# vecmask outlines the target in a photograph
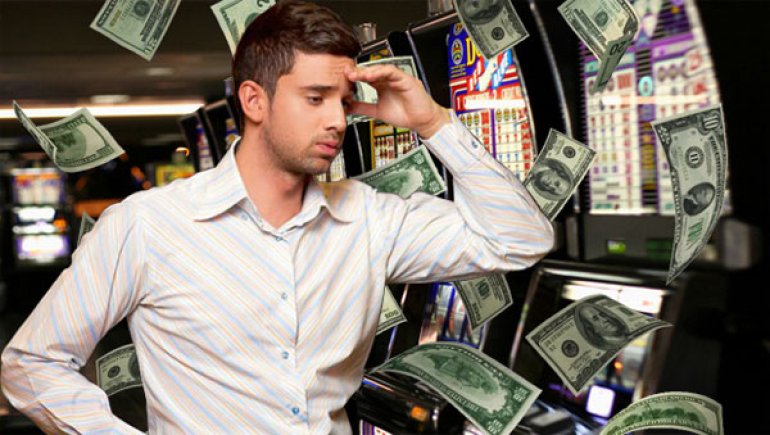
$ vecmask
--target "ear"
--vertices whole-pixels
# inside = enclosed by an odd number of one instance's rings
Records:
[[[253,81],[247,80],[242,83],[238,90],[238,96],[245,121],[248,121],[255,124],[261,124],[266,113],[269,107],[269,101],[267,93],[260,85]]]

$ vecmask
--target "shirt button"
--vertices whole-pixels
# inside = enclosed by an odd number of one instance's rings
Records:
[[[284,239],[280,236],[276,236],[278,235],[274,236],[275,240],[280,242],[281,241]]]
[[[289,357],[289,353],[287,351],[283,351],[281,355],[284,360],[287,360]]]
[[[281,299],[286,300],[288,299],[288,294],[284,292],[284,293],[281,294]]]
[[[292,410],[291,410],[294,415],[298,415],[300,413],[300,409],[297,407],[293,407]]]

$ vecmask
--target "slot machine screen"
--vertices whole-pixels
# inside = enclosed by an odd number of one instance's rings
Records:
[[[439,341],[446,341],[459,342],[477,348],[483,347],[483,340],[485,336],[486,325],[471,331],[470,320],[456,287],[452,284],[447,282],[439,282],[432,285],[430,296],[426,305],[418,344],[424,344]]]
[[[458,23],[451,28],[448,41],[449,75],[452,106],[459,118],[495,158],[514,173],[522,182],[527,175],[536,156],[533,140],[533,128],[530,122],[531,116],[523,79],[519,73],[518,62],[514,51],[510,49],[489,60],[484,59],[477,49],[462,25]]]
[[[640,29],[634,42],[623,57],[604,91],[593,94],[589,92],[595,80],[598,69],[598,61],[584,44],[580,44],[581,78],[585,136],[587,144],[597,151],[597,158],[589,173],[589,213],[622,215],[651,214],[670,216],[675,215],[674,200],[667,158],[652,129],[651,122],[720,103],[720,95],[709,49],[694,0],[631,0],[640,19]],[[730,212],[729,192],[725,193],[725,214]]]
[[[32,234],[28,235],[20,235],[15,237],[16,245],[16,254],[17,262],[21,265],[54,263],[67,258],[70,252],[69,243],[66,234]]]
[[[371,168],[375,169],[383,166],[414,149],[417,144],[417,137],[411,130],[397,127],[379,120],[370,120]],[[384,48],[364,56],[358,61],[365,62],[394,56],[389,48]]]
[[[528,342],[515,352],[513,370],[536,383],[543,391],[541,398],[547,402],[561,404],[577,414],[602,423],[632,402],[634,398],[648,387],[647,383],[651,381],[647,362],[654,361],[664,345],[656,342],[656,334],[648,333],[637,337],[620,351],[606,366],[601,369],[580,394],[573,395],[552,368],[544,362]],[[602,294],[623,304],[633,310],[652,317],[662,317],[672,291],[665,288],[649,287],[639,283],[630,284],[630,277],[599,274],[593,275],[589,272],[576,272],[569,270],[552,269],[538,277],[531,294],[527,296],[527,313],[519,327],[522,338],[552,315],[576,301],[591,295]]]
[[[62,175],[58,170],[51,168],[44,168],[42,169],[15,169],[11,171],[12,181],[12,191],[14,204],[23,205],[59,204],[63,200],[64,188],[64,180]]]

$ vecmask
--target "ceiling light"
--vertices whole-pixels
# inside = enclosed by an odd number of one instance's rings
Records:
[[[204,102],[203,101],[192,101],[157,103],[114,105],[103,105],[85,106],[95,117],[140,117],[163,116],[177,116],[191,113],[197,110]],[[24,111],[27,116],[31,118],[60,118],[68,116],[81,108],[79,107],[63,107],[24,107]],[[0,119],[15,119],[15,115],[13,109],[0,109]]]
[[[145,75],[152,77],[171,76],[176,71],[172,68],[168,67],[150,67],[145,70]]]
[[[94,104],[107,104],[105,105],[113,104],[127,103],[130,99],[130,96],[122,94],[108,94],[106,95],[94,95],[90,97],[90,102]]]

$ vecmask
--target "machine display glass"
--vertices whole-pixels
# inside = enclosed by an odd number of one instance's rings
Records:
[[[585,139],[588,145],[597,150],[597,157],[589,173],[590,214],[646,214],[675,215],[674,200],[667,158],[652,129],[651,122],[720,103],[720,95],[709,49],[695,4],[692,0],[631,0],[640,19],[640,29],[634,42],[628,49],[603,92],[594,94],[589,93],[598,72],[598,61],[584,44],[580,44],[580,56]],[[725,194],[725,213],[730,211],[729,193]]]
[[[459,294],[453,284],[446,282],[434,283],[426,306],[418,344],[432,343],[438,341],[449,341],[463,343],[478,348],[482,347],[486,325],[471,331],[470,320]]]
[[[533,143],[533,128],[530,122],[531,116],[525,88],[514,51],[509,49],[492,59],[487,60],[481,55],[461,24],[455,24],[450,31],[448,40],[449,74],[452,107],[460,119],[493,156],[523,181],[536,157],[536,153]]]

